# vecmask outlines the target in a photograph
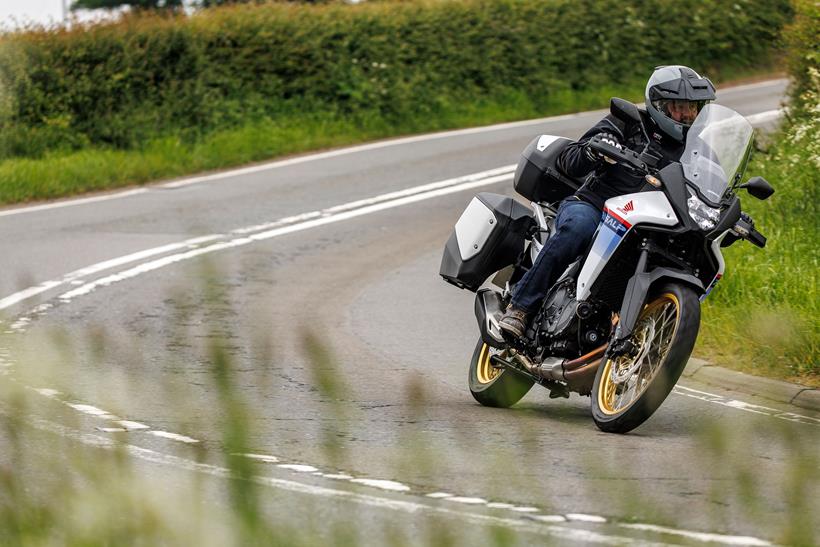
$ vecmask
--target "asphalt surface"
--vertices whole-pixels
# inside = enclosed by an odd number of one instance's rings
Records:
[[[39,389],[26,420],[35,453],[47,453],[54,439],[86,446],[107,438],[134,446],[138,473],[159,484],[185,483],[189,474],[207,474],[214,500],[222,499],[224,475],[216,471],[240,419],[249,432],[242,451],[269,457],[257,473],[270,479],[259,487],[271,522],[316,534],[315,540],[338,540],[331,522],[346,522],[358,543],[383,544],[389,540],[437,542],[450,534],[466,543],[491,543],[499,537],[522,543],[614,543],[641,540],[666,543],[798,543],[818,534],[820,420],[815,412],[685,379],[649,422],[625,437],[600,433],[591,421],[588,398],[551,399],[537,386],[512,410],[478,407],[466,388],[467,365],[477,338],[471,294],[443,283],[437,274],[442,247],[460,213],[477,190],[513,195],[510,181],[503,181],[380,210],[350,209],[357,214],[341,218],[327,208],[516,163],[520,151],[535,135],[546,133],[577,137],[603,115],[601,111],[499,129],[445,135],[294,162],[189,185],[155,185],[140,194],[36,210],[0,210],[0,254],[6,258],[0,279],[0,299],[40,285],[38,294],[6,305],[0,361],[10,382]],[[719,101],[749,116],[778,108],[785,81],[721,91]],[[76,275],[65,274],[118,257],[205,236],[213,238]],[[324,214],[274,226],[276,220],[322,209]],[[337,475],[393,481],[369,486]],[[288,233],[270,231],[284,226],[301,227]],[[194,462],[213,462],[214,469],[194,466]],[[142,424],[137,430],[114,417]],[[726,275],[743,275],[729,264]]]

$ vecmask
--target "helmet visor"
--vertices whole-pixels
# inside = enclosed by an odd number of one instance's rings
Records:
[[[703,107],[711,101],[706,100],[694,101],[679,99],[661,99],[654,102],[655,108],[674,121],[688,127],[692,124]]]

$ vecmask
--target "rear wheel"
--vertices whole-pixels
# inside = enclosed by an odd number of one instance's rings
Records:
[[[592,394],[592,412],[595,423],[602,431],[625,433],[635,428],[649,418],[665,399],[676,383],[686,364],[696,341],[700,317],[700,304],[694,291],[687,286],[676,284],[667,284],[652,292],[637,321],[632,339],[637,349],[633,354],[609,357],[609,349],[596,374]]]
[[[495,368],[490,362],[490,356],[500,351],[489,346],[479,339],[470,363],[468,379],[470,392],[480,404],[491,407],[506,408],[515,404],[528,392],[534,383],[534,381],[514,372]]]

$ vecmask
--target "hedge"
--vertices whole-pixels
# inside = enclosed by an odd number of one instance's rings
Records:
[[[190,143],[214,131],[303,112],[377,118],[389,125],[433,117],[453,104],[514,93],[544,107],[572,93],[600,86],[615,86],[644,79],[657,64],[684,63],[713,76],[729,71],[748,69],[767,61],[792,10],[789,0],[737,0],[733,2],[706,2],[691,0],[427,0],[318,5],[291,4],[245,5],[207,10],[188,16],[131,16],[120,22],[68,29],[36,29],[0,37],[0,158],[39,157],[48,152],[95,148],[139,149],[154,139],[173,136]]]

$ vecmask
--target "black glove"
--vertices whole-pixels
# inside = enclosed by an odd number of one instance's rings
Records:
[[[622,150],[623,147],[618,136],[608,132],[603,132],[593,136],[593,138],[598,138],[603,142]],[[607,159],[591,148],[588,142],[584,149],[584,152],[587,159],[596,163],[602,159]],[[607,160],[612,164],[612,160]]]

